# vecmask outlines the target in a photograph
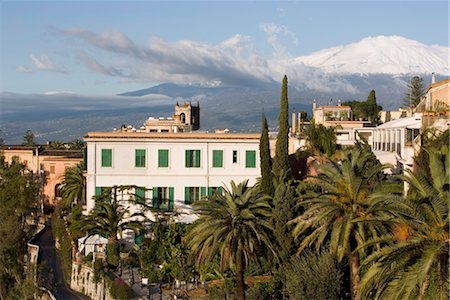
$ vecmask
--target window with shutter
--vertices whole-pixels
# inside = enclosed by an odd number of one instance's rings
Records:
[[[158,152],[158,167],[162,168],[166,168],[169,167],[169,150],[167,149],[159,149]]]
[[[199,168],[200,166],[201,154],[200,150],[186,150],[185,153],[185,167],[188,168]]]
[[[223,166],[223,150],[213,150],[213,168],[222,168]]]
[[[135,167],[145,167],[146,165],[146,150],[144,149],[136,149],[135,152]]]
[[[101,152],[101,166],[104,167],[111,167],[112,165],[112,149],[102,149]]]
[[[252,150],[247,150],[246,153],[246,168],[255,168],[256,166],[256,151]]]

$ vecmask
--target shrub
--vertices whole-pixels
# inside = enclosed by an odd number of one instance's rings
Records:
[[[324,251],[320,253],[309,251],[304,251],[301,257],[295,257],[291,260],[286,269],[286,291],[290,299],[338,299],[342,285],[342,274],[337,267],[334,259],[329,252]]]
[[[127,285],[122,279],[118,278],[115,279],[115,280],[111,282],[110,288],[110,292],[111,296],[115,299],[131,299],[133,296],[133,292],[130,286]]]

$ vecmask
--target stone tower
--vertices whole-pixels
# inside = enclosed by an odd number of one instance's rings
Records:
[[[178,102],[175,107],[175,111],[173,116],[175,120],[179,120],[182,124],[190,126],[192,126],[192,130],[198,130],[200,126],[200,107],[198,101],[196,105],[192,105],[191,102],[185,102],[185,103],[181,105]]]

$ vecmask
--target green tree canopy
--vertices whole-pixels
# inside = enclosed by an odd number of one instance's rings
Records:
[[[272,229],[269,223],[271,211],[267,195],[262,195],[259,188],[249,188],[247,180],[237,185],[232,181],[230,190],[224,187],[224,195],[217,194],[207,200],[202,200],[194,203],[195,212],[200,215],[187,237],[191,249],[195,255],[197,266],[204,262],[210,262],[219,254],[222,272],[225,267],[235,267],[236,273],[236,299],[245,299],[244,271],[251,258],[257,258],[257,254],[263,254],[262,248],[271,249],[268,251],[274,251],[271,245],[270,236]]]
[[[344,152],[344,158],[339,162],[332,161],[319,169],[319,174],[316,179],[321,187],[322,191],[315,195],[306,197],[299,203],[306,211],[292,221],[296,224],[292,234],[301,240],[299,248],[299,253],[306,248],[315,245],[317,249],[328,245],[331,252],[335,254],[338,261],[348,258],[352,299],[362,299],[359,292],[360,284],[360,255],[364,256],[365,252],[358,249],[371,235],[377,235],[386,231],[385,223],[391,216],[391,204],[388,200],[392,192],[401,193],[401,187],[392,185],[383,180],[373,180],[380,177],[383,171],[389,165],[383,165],[376,161],[372,152],[363,147],[357,146]]]
[[[416,107],[420,102],[422,98],[425,94],[426,93],[424,84],[423,82],[423,78],[419,76],[413,76],[410,80],[410,81],[407,85],[407,90],[404,97],[403,102],[403,107],[408,108],[412,107]]]
[[[270,154],[270,150],[267,119],[264,113],[262,116],[262,129],[259,146],[260,154],[261,181],[260,185],[263,192],[268,195],[272,196],[274,192],[273,182],[272,165],[272,159]]]
[[[117,266],[119,265],[119,238],[124,230],[131,230],[138,234],[142,232],[145,229],[144,224],[148,221],[143,213],[130,213],[129,209],[124,206],[121,202],[116,199],[117,190],[125,190],[128,188],[114,186],[114,187],[105,189],[101,195],[96,196],[96,205],[82,221],[81,230],[88,233],[88,237],[97,234],[108,238],[107,253],[107,261],[110,265]]]
[[[384,246],[366,258],[364,265],[369,267],[362,281],[362,295],[375,299],[448,299],[449,253],[449,222],[450,174],[449,170],[450,162],[449,149],[448,145],[439,149],[433,148],[426,149],[429,155],[431,181],[426,174],[415,175],[409,171],[406,179],[410,186],[410,191],[407,198],[399,204],[393,211],[397,216],[397,226],[395,230],[377,239],[370,240],[368,244],[378,243]]]
[[[34,133],[30,130],[28,129],[24,134],[23,138],[23,142],[22,145],[27,146],[36,146],[35,137]]]
[[[288,80],[286,75],[285,75],[282,82],[282,87],[280,101],[280,109],[278,119],[279,125],[279,129],[277,137],[276,145],[276,149],[275,156],[273,164],[273,171],[275,176],[279,176],[281,173],[286,172],[290,173],[289,155],[288,148],[289,121],[288,116],[289,112],[288,103]]]
[[[67,206],[73,203],[77,203],[84,204],[86,200],[85,189],[86,191],[86,180],[83,174],[83,167],[80,163],[75,166],[67,169],[64,174],[64,178],[62,184],[62,196],[64,205]]]

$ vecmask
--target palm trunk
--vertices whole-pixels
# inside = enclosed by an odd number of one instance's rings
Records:
[[[245,300],[245,292],[244,271],[244,266],[243,253],[242,249],[237,251],[236,260],[236,299],[239,300]]]
[[[356,251],[355,253],[350,253],[349,258],[350,273],[351,291],[351,296],[352,300],[361,300],[360,291],[360,285],[361,281],[359,273],[360,268],[359,255]]]
[[[428,278],[425,278],[425,279],[420,288],[418,298],[416,299],[421,300],[422,300],[427,289],[428,285]]]

